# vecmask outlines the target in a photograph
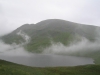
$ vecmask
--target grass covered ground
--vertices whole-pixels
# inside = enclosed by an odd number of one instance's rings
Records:
[[[82,66],[68,67],[48,67],[44,68],[32,67],[25,66],[16,64],[2,60],[0,60],[0,75],[100,75],[100,65],[86,65]]]

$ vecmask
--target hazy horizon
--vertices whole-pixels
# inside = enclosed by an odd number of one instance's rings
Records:
[[[100,21],[99,23],[100,17],[99,15],[100,11],[98,7],[100,6],[100,1],[96,0],[87,0],[89,1],[85,0],[58,0],[60,1],[56,0],[55,1],[53,0],[41,0],[43,1],[39,0],[9,0],[10,1],[6,0],[0,0],[0,18],[1,16],[0,23],[0,27],[1,25],[0,31],[0,35],[2,35],[11,31],[21,26],[21,25],[29,23],[30,24],[34,24],[39,22],[43,20],[50,19],[61,19],[77,23],[93,25],[98,26],[100,26]]]

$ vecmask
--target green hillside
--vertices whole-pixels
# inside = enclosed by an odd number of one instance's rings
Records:
[[[96,34],[95,33],[95,29],[98,27],[93,26],[85,25],[71,22],[63,20],[55,19],[48,19],[50,20],[45,20],[40,22],[36,24],[28,24],[22,25],[22,26],[18,28],[14,31],[9,34],[6,35],[0,38],[4,41],[4,42],[10,44],[14,43],[19,44],[22,42],[25,42],[25,39],[24,39],[19,35],[16,34],[21,31],[28,35],[31,39],[30,43],[29,41],[27,45],[24,45],[25,49],[32,52],[41,52],[40,48],[44,48],[49,46],[51,45],[51,41],[56,42],[60,42],[65,45],[67,45],[72,41],[76,39],[78,40],[81,40],[79,39],[81,37],[78,37],[78,39],[77,38],[77,36],[79,36],[85,37],[89,40],[92,41],[96,40],[95,39]]]
[[[100,65],[88,65],[82,66],[68,67],[48,67],[44,68],[34,67],[30,67],[16,64],[2,60],[0,60],[0,75],[100,75]]]
[[[82,37],[84,37],[91,42],[99,41],[96,38],[100,36],[96,33],[100,33],[99,32],[99,31],[97,32],[97,29],[100,29],[99,27],[90,25],[85,25],[71,22],[63,20],[57,19],[47,19],[49,20],[45,20],[40,22],[36,24],[27,24],[23,25],[12,32],[4,36],[0,37],[4,42],[8,44],[12,44],[14,43],[19,44],[24,42],[25,44],[23,46],[26,50],[30,52],[39,53],[43,52],[43,50],[51,45],[51,41],[55,42],[55,43],[59,42],[66,46],[67,46],[72,42],[75,40],[76,41],[80,41]],[[99,51],[100,49],[96,50],[94,49],[93,53],[92,51],[88,52],[88,49],[84,54],[83,51],[76,52],[70,55],[80,56],[83,56],[90,57],[94,59],[96,64],[100,64],[100,59],[99,61],[100,55],[100,51]],[[26,36],[30,37],[29,41],[27,42],[25,38],[22,37],[26,37],[24,35],[22,36],[17,34],[20,32],[23,34],[28,35]],[[83,53],[83,55],[80,54]],[[27,43],[25,43],[26,41]]]

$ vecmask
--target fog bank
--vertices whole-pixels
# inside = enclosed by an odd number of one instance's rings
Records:
[[[87,38],[80,36],[77,37],[80,38],[80,41],[76,41],[78,40],[76,39],[72,41],[71,40],[69,45],[65,45],[60,42],[53,42],[52,40],[51,45],[52,46],[47,47],[44,49],[43,50],[42,54],[66,54],[67,55],[75,53],[80,52],[80,55],[85,53],[95,51],[99,51],[100,49],[100,32],[99,34],[100,29],[99,27],[96,31],[97,36],[95,36],[95,39],[97,39],[93,42],[89,41]],[[0,54],[11,55],[19,55],[17,56],[25,55],[29,55],[32,53],[26,52],[28,51],[24,49],[23,45],[24,45],[30,42],[31,40],[30,36],[29,36],[25,33],[22,31],[20,31],[16,34],[22,37],[25,41],[26,42],[22,42],[22,43],[18,45],[16,43],[10,44],[12,45],[4,43],[1,39],[0,42]]]

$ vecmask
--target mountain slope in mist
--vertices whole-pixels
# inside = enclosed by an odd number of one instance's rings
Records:
[[[40,22],[36,24],[28,24],[22,25],[22,26],[18,28],[14,31],[9,34],[6,35],[0,38],[6,43],[11,44],[15,43],[18,44],[25,42],[28,42],[24,45],[27,50],[35,52],[40,52],[41,50],[41,48],[45,48],[51,45],[51,41],[56,42],[60,42],[65,45],[68,45],[71,41],[76,40],[78,41],[82,38],[80,37],[84,37],[86,38],[90,41],[95,41],[97,34],[96,36],[96,31],[97,27],[95,26],[85,25],[71,22],[63,20],[55,19],[48,19],[50,20],[45,20]]]
[[[93,57],[91,58],[95,59],[95,63],[100,64],[100,59],[99,61],[100,55],[100,36],[99,31],[100,33],[100,27],[89,25],[80,24],[67,21],[58,19],[49,19],[40,22],[36,24],[27,24],[23,25],[12,32],[4,36],[0,37],[1,40],[8,44],[10,44],[14,46],[16,49],[17,45],[19,47],[24,47],[27,51],[37,53],[41,53],[62,54],[69,55],[82,56]]]

